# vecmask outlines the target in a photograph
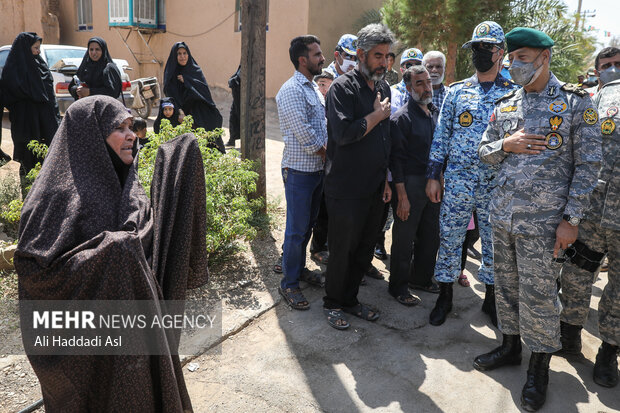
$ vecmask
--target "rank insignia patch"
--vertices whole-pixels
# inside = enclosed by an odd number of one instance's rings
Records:
[[[548,91],[548,96],[552,97],[555,96],[556,88],[555,86],[551,86]]]
[[[493,112],[489,120],[489,122],[494,122],[496,119],[495,112]]]
[[[557,131],[562,123],[563,123],[563,118],[559,116],[554,116],[549,119],[549,121],[552,131]]]
[[[469,127],[473,122],[473,117],[469,111],[463,111],[459,116],[459,124],[464,127]]]
[[[512,122],[509,120],[505,120],[502,125],[502,130],[505,132],[509,132],[512,128]]]
[[[614,106],[612,106],[608,108],[607,112],[606,112],[609,117],[611,117],[615,116],[618,112],[618,107]]]
[[[562,146],[563,140],[562,136],[559,133],[553,132],[550,133],[546,135],[545,143],[547,148],[553,150],[555,150]]]
[[[603,134],[607,135],[611,135],[615,129],[616,126],[614,121],[612,119],[608,119],[601,123],[601,130]]]
[[[504,113],[516,111],[517,110],[517,106],[505,106],[507,107],[502,107],[500,110],[500,112]]]
[[[549,106],[549,110],[554,113],[558,114],[562,113],[566,111],[568,107],[565,101],[561,100],[554,100]]]
[[[598,113],[592,108],[587,108],[583,115],[583,118],[586,123],[590,125],[594,125],[597,122],[598,118]]]
[[[469,81],[465,83],[465,86],[472,86],[473,83],[470,81]]]

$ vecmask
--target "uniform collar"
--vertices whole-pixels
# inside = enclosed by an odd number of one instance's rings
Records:
[[[494,85],[501,88],[507,88],[505,89],[511,88],[512,82],[502,76],[499,71],[494,81]],[[469,78],[464,81],[464,85],[468,87],[477,87],[480,83],[478,79],[477,74],[475,74]]]

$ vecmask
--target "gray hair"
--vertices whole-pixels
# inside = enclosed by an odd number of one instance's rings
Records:
[[[446,65],[446,57],[442,52],[438,51],[428,51],[424,56],[422,62],[423,65],[426,65],[427,61],[431,59],[441,58],[444,69]]]
[[[427,72],[427,69],[422,65],[415,65],[408,68],[405,72],[404,71],[402,76],[403,80],[407,86],[411,85],[411,81],[413,76],[419,74]]]
[[[382,24],[374,23],[376,24],[370,24],[361,29],[358,33],[357,48],[361,48],[366,53],[375,47],[380,44],[393,44],[395,40],[393,33],[389,29],[388,27]]]

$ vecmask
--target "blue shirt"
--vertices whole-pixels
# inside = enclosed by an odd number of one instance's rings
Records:
[[[391,86],[391,90],[398,93],[392,93],[391,106],[391,114],[394,114],[397,110],[406,105],[409,99],[410,95],[406,88],[404,80],[402,80],[394,86]]]
[[[444,85],[443,86],[443,82],[438,89],[433,89],[433,95],[432,102],[435,107],[439,110],[441,109],[446,93],[446,89]]]
[[[294,75],[283,84],[276,97],[280,126],[285,146],[283,152],[281,167],[306,172],[315,172],[323,169],[324,163],[321,156],[315,153],[327,144],[327,135],[325,109],[316,83],[307,79],[301,72],[295,71]]]

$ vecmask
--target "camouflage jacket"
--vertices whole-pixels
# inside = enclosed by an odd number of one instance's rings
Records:
[[[601,141],[598,115],[587,92],[573,85],[561,83],[552,73],[547,86],[539,93],[525,93],[524,89],[515,90],[498,100],[487,129],[478,148],[478,154],[483,162],[500,166],[492,196],[490,222],[514,234],[553,236],[563,214],[583,218],[589,205],[589,198],[596,184],[601,161]],[[528,133],[546,136],[546,150],[536,155],[508,153],[502,150],[504,138],[523,128]]]
[[[615,230],[620,230],[620,104],[620,79],[605,85],[594,98],[594,104],[598,109],[602,138],[602,163],[598,179],[598,183],[591,199],[591,208],[587,214],[587,218],[597,222],[603,227]]]

